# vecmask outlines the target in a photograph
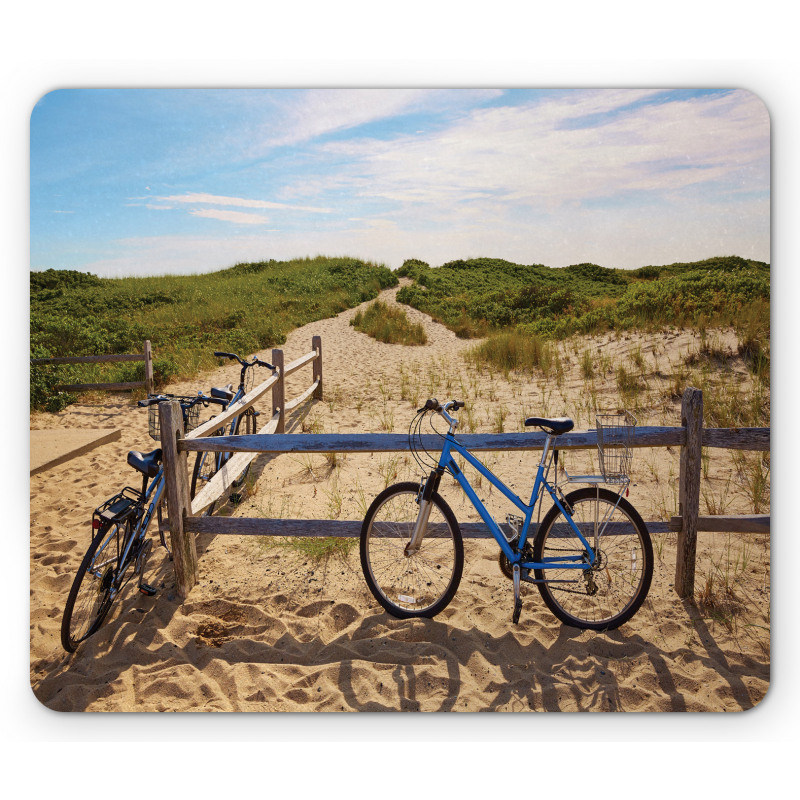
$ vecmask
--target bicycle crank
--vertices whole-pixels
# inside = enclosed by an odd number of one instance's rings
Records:
[[[522,603],[520,595],[520,568],[519,564],[513,564],[514,606],[514,610],[512,616],[512,621],[514,624],[518,624],[522,607]]]

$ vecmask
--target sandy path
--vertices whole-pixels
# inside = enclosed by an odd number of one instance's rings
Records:
[[[764,538],[715,535],[702,540],[697,588],[726,571],[732,594],[715,594],[717,606],[702,612],[673,594],[675,535],[655,535],[656,567],[650,596],[635,618],[616,632],[598,634],[561,627],[530,586],[519,626],[511,625],[512,589],[497,567],[495,546],[469,540],[461,588],[450,606],[434,620],[397,621],[382,613],[365,586],[356,552],[320,563],[298,552],[244,537],[200,537],[200,581],[183,604],[176,597],[170,564],[159,549],[150,557],[148,579],[161,589],[155,598],[128,593],[112,619],[72,657],[62,651],[58,634],[65,598],[88,542],[90,510],[126,483],[138,484],[124,457],[129,449],[151,450],[145,414],[123,396],[77,405],[57,415],[35,415],[31,427],[120,427],[122,439],[31,479],[31,683],[40,702],[55,710],[230,710],[234,711],[299,710],[742,710],[759,703],[769,684],[769,550]],[[577,354],[562,347],[563,377],[556,385],[527,377],[494,375],[466,365],[461,356],[471,345],[418,311],[407,309],[408,316],[424,325],[430,341],[424,348],[382,344],[350,327],[356,308],[291,332],[283,348],[287,362],[309,351],[313,334],[323,340],[325,401],[305,404],[291,415],[286,430],[405,432],[415,407],[431,395],[468,400],[470,416],[462,415],[462,430],[516,430],[525,414],[571,414],[582,428],[591,426],[590,414],[581,410],[587,393]],[[219,513],[243,516],[358,519],[385,484],[421,475],[409,455],[287,456],[257,458],[251,495],[235,509],[227,506]],[[678,454],[663,450],[637,453],[631,499],[647,519],[665,519],[673,509]],[[666,374],[697,341],[688,331],[656,338],[628,337],[586,340],[601,373],[604,358],[623,359],[644,351],[652,367]],[[715,457],[707,478],[730,513],[750,511],[747,494],[729,460]],[[487,455],[486,462],[522,494],[530,487],[536,455]],[[178,393],[238,381],[238,368],[225,367],[168,390]],[[641,420],[645,424],[678,424],[677,405],[666,400]],[[443,485],[443,493],[462,522],[475,517],[454,485]],[[286,398],[295,396],[311,382],[310,366],[289,378]],[[612,402],[614,381],[598,378],[595,390]],[[488,507],[504,520],[503,503],[489,494]],[[582,471],[589,452],[567,464],[570,472]],[[719,332],[720,343],[730,347],[730,333]],[[392,303],[397,289],[382,293]]]

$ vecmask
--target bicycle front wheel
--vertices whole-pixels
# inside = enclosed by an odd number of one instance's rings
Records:
[[[110,610],[114,598],[113,587],[122,532],[118,524],[113,524],[97,533],[86,553],[72,585],[64,611],[61,630],[61,638],[64,649],[69,652],[74,652],[79,644],[99,629]]]
[[[237,421],[234,435],[251,435],[256,433],[256,416],[252,409],[248,409]],[[233,482],[233,488],[238,489],[244,484],[249,474],[252,463],[252,460],[244,470]]]
[[[362,568],[367,584],[375,598],[388,613],[398,618],[433,617],[444,609],[455,595],[463,572],[464,553],[461,532],[452,510],[437,493],[432,496],[432,506],[426,532],[418,551],[410,556],[406,553],[419,513],[418,496],[420,492],[419,483],[405,482],[388,487],[375,498],[363,522],[360,540],[360,552]]]
[[[571,509],[572,519],[597,555],[595,565],[585,570],[560,566],[534,570],[535,579],[545,582],[537,584],[543,599],[555,616],[565,624],[582,629],[607,630],[616,628],[632,618],[644,601],[650,588],[653,569],[653,552],[649,532],[639,514],[628,501],[608,489],[596,487],[586,487],[566,495],[567,509]],[[563,513],[554,505],[545,517],[535,538],[533,556],[535,562],[555,559],[562,563],[589,563],[588,552]]]
[[[202,490],[216,473],[220,466],[223,454],[211,451],[198,451],[196,455],[195,464],[193,470],[190,491],[191,500]],[[212,503],[202,512],[202,516],[210,516],[213,512],[216,505],[216,501]],[[219,430],[211,434],[214,436],[222,435],[223,431]]]

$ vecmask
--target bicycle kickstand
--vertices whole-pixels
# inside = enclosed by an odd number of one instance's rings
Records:
[[[513,624],[518,624],[522,607],[522,601],[520,595],[520,578],[521,576],[519,564],[513,564],[514,609],[512,619]]]
[[[154,587],[148,584],[143,581],[145,563],[149,554],[152,544],[152,540],[148,540],[144,545],[141,553],[137,561],[136,570],[139,576],[138,585],[138,591],[142,594],[149,596],[154,596],[158,590]]]

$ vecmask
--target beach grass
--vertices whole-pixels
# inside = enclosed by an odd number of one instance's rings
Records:
[[[386,343],[409,345],[424,345],[428,342],[424,327],[419,323],[412,323],[403,309],[389,305],[377,299],[363,310],[359,310],[353,318],[350,323],[355,329],[364,333],[379,341]]]

